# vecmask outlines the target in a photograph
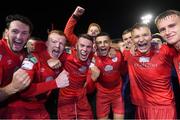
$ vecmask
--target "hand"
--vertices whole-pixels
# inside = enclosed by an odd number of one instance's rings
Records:
[[[49,67],[53,69],[57,69],[61,67],[61,63],[59,59],[52,59],[54,58],[50,59],[47,61]]]
[[[29,85],[31,81],[31,80],[29,76],[27,72],[26,74],[26,71],[22,69],[18,69],[13,75],[12,81],[11,81],[10,85],[12,89],[13,93],[15,93],[20,91],[24,89],[28,86],[29,86]]]
[[[65,70],[63,70],[58,76],[55,80],[58,88],[63,88],[69,86],[69,73]]]
[[[110,48],[109,53],[108,51],[108,55],[110,58],[114,58],[116,55],[116,50],[114,48]]]
[[[90,67],[91,73],[91,79],[95,82],[99,76],[100,75],[100,71],[98,67],[94,65]]]
[[[85,9],[79,6],[77,6],[73,14],[76,16],[80,17],[81,16],[84,14]]]

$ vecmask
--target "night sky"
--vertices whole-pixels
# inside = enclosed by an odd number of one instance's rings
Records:
[[[75,30],[75,34],[86,33],[88,26],[91,22],[95,22],[101,25],[103,31],[109,33],[112,38],[120,38],[123,31],[139,21],[140,23],[140,17],[147,13],[152,13],[154,17],[165,10],[170,9],[180,10],[180,0],[130,0],[132,1],[124,0],[63,0],[55,1],[51,0],[47,1],[38,1],[40,0],[32,1],[26,0],[22,2],[13,1],[9,1],[5,4],[0,6],[0,26],[1,26],[0,30],[1,34],[5,27],[5,17],[10,14],[21,14],[30,18],[34,25],[34,29],[33,36],[41,37],[42,39],[46,39],[47,35],[47,29],[51,29],[52,23],[55,29],[63,30],[68,19],[71,15],[75,9],[77,5],[79,5],[85,8],[85,14],[81,17]],[[151,24],[152,32],[158,32],[154,24],[154,19]]]

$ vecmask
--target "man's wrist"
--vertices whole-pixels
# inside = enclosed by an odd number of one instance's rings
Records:
[[[72,16],[77,22],[80,18],[81,17],[74,14]]]

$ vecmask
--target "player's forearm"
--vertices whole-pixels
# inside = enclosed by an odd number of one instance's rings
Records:
[[[13,90],[11,84],[8,85],[2,88],[0,88],[0,102],[6,99],[11,95],[16,93],[17,92],[14,88]]]

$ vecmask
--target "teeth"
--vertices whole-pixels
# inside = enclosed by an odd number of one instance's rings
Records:
[[[54,56],[58,56],[59,55],[59,51],[57,51],[53,50],[52,52]]]
[[[86,55],[86,52],[85,51],[81,51],[82,56],[83,55]]]
[[[19,44],[20,44],[22,43],[23,42],[17,39],[14,41]]]

